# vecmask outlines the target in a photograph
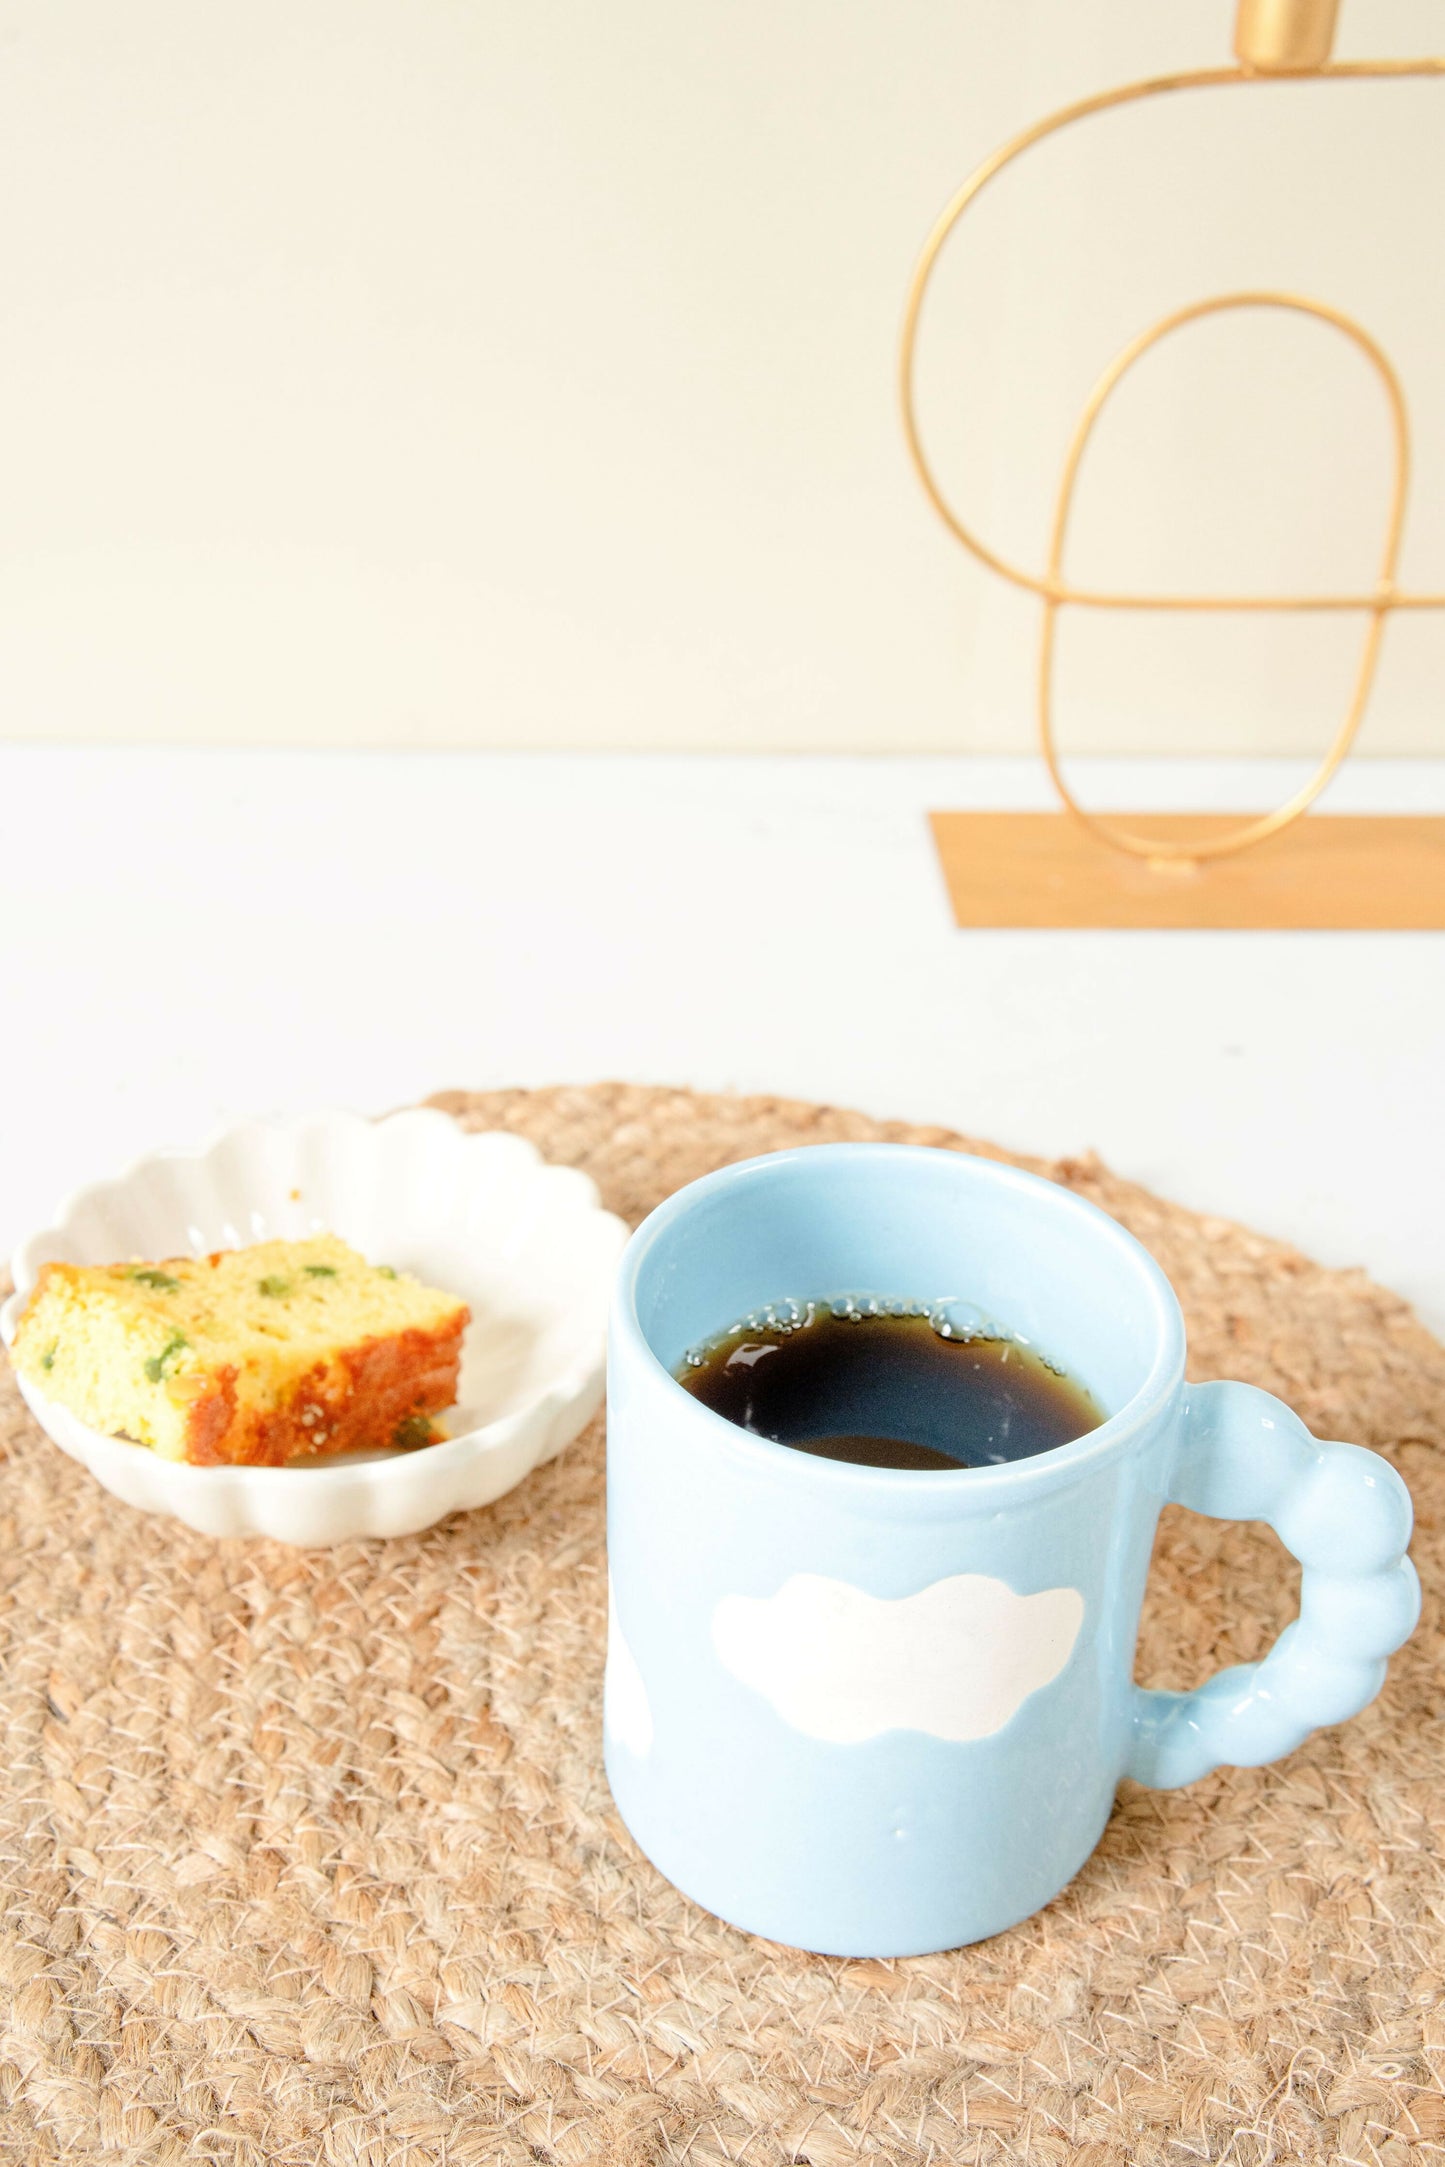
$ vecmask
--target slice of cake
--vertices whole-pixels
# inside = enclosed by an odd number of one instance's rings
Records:
[[[384,1266],[372,1264],[332,1235],[300,1241],[275,1241],[201,1257],[100,1266],[44,1265],[16,1331],[15,1365],[42,1395],[65,1406],[94,1428],[134,1440],[168,1458],[199,1464],[281,1465],[296,1455],[431,1442],[440,1434],[431,1419],[456,1399],[462,1335],[471,1316],[465,1303]]]

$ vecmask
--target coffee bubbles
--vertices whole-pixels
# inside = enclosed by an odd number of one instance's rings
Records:
[[[815,1456],[895,1469],[958,1471],[1025,1458],[1071,1441],[1097,1426],[1103,1416],[1084,1388],[978,1305],[954,1296],[931,1299],[853,1292],[762,1304],[708,1341],[689,1348],[677,1378],[693,1396],[736,1426]]]

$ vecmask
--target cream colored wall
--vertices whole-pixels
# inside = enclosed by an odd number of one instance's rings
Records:
[[[919,240],[954,184],[1004,135],[1057,103],[1132,74],[1227,57],[1228,0],[605,0],[0,0],[0,730],[12,737],[825,749],[1020,749],[1029,742],[1035,611],[966,562],[927,512],[903,458],[892,385],[899,306]],[[1445,288],[1440,261],[1445,85],[1233,91],[1130,112],[1043,152],[956,246],[934,313],[924,376],[931,433],[990,534],[1037,564],[1070,419],[1105,360],[1158,311],[1221,286],[1282,283],[1356,310],[1397,356],[1414,403],[1419,464],[1405,574],[1445,588]],[[1154,360],[1126,392],[1086,471],[1075,567],[1096,577],[1368,583],[1384,498],[1381,400],[1352,354],[1314,327],[1221,321]],[[1307,747],[1343,703],[1357,628],[1299,618],[1288,623],[1069,622],[1063,644],[1066,738],[1081,749]],[[1392,624],[1369,750],[1439,750],[1445,619]],[[1432,50],[1445,30],[1431,0],[1345,0],[1341,52]]]

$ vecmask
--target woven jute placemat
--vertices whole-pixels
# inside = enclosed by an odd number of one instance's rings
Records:
[[[1425,1619],[1369,1712],[1263,1771],[1223,1771],[1181,1793],[1125,1792],[1096,1856],[1047,1911],[987,1945],[898,1963],[821,1960],[745,1937],[697,1910],[639,1858],[612,1810],[599,1754],[605,1596],[601,1426],[500,1503],[412,1539],[315,1553],[204,1539],[116,1504],[42,1438],[6,1378],[0,1386],[0,1885],[0,2153],[6,2160],[408,2167],[774,2163],[1153,2162],[1439,2162],[1445,2147],[1445,1899],[1440,1658],[1445,1354],[1392,1295],[1251,1234],[1165,1204],[1087,1160],[1042,1169],[1110,1209],[1157,1254],[1184,1299],[1196,1375],[1243,1377],[1283,1394],[1318,1431],[1371,1444],[1403,1469],[1416,1500]],[[512,1128],[590,1173],[628,1219],[715,1164],[784,1145],[876,1136],[956,1147],[962,1139],[798,1104],[602,1086],[441,1098],[468,1126]],[[1293,1607],[1296,1576],[1272,1536],[1170,1513],[1161,1532],[1138,1667],[1147,1681],[1179,1685],[1260,1651]]]

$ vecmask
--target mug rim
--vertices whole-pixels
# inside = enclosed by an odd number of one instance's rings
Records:
[[[733,1162],[683,1185],[648,1213],[633,1232],[618,1263],[611,1313],[612,1332],[698,1417],[715,1446],[792,1481],[828,1485],[893,1504],[948,1499],[956,1506],[1006,1489],[1051,1486],[1090,1471],[1096,1463],[1124,1452],[1163,1409],[1184,1377],[1185,1327],[1178,1299],[1166,1274],[1143,1244],[1107,1212],[1059,1183],[1008,1163],[945,1147],[860,1141],[795,1146]],[[744,1430],[688,1392],[652,1348],[637,1313],[637,1282],[643,1262],[656,1243],[705,1198],[767,1168],[781,1169],[822,1155],[853,1160],[916,1159],[960,1161],[976,1175],[1007,1189],[1047,1195],[1050,1204],[1083,1220],[1129,1262],[1153,1305],[1158,1332],[1148,1372],[1133,1395],[1103,1422],[1072,1441],[1002,1465],[968,1466],[969,1483],[960,1486],[955,1469],[902,1469],[831,1460]]]

